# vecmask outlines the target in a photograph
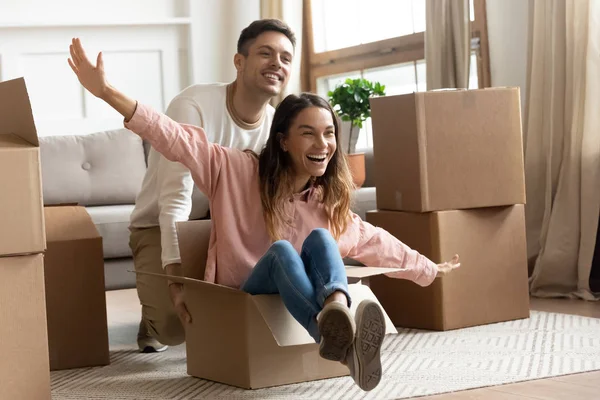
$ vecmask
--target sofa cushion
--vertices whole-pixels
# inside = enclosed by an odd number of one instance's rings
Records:
[[[44,204],[77,203],[83,205],[133,204],[142,182],[146,169],[146,165],[142,140],[127,129],[120,129],[84,135],[56,136],[40,137],[40,151]]]
[[[88,206],[86,209],[103,239],[103,244],[104,258],[128,257],[132,255],[129,245],[129,230],[130,216],[134,206],[132,205],[113,205],[111,206]]]
[[[132,257],[127,258],[123,258],[105,259],[104,262],[105,284],[105,290],[112,290],[136,288],[136,274],[129,271],[134,271],[135,269]]]

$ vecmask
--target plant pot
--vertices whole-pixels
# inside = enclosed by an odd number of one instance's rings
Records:
[[[349,168],[352,175],[354,184],[355,184],[356,188],[360,188],[364,183],[366,178],[365,159],[365,153],[354,153],[352,154],[348,154],[347,157]]]

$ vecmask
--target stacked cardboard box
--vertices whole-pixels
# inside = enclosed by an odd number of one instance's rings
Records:
[[[46,314],[43,253],[45,249],[45,237],[38,139],[24,80],[17,79],[0,83],[0,283],[0,338],[2,357],[0,364],[0,399],[50,399],[50,382]]]
[[[461,258],[461,268],[447,275],[439,276],[429,287],[421,287],[408,281],[379,276],[371,278],[371,288],[397,326],[439,330],[451,329],[529,317],[529,305],[524,213],[525,193],[519,88],[491,88],[478,90],[434,91],[371,99],[374,142],[375,178],[378,210],[367,213],[367,221],[388,231],[405,243],[437,263],[450,260],[456,252]]]
[[[107,322],[102,239],[89,215],[83,206],[45,206],[44,211],[46,229],[47,247],[44,260],[50,368],[52,370],[108,365],[110,361]]]

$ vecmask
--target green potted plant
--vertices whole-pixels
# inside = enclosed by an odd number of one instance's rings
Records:
[[[350,128],[348,140],[348,147],[345,149],[347,154],[350,167],[356,187],[360,187],[364,183],[365,177],[365,166],[364,153],[356,153],[356,145],[360,130],[363,126],[363,122],[369,118],[371,114],[369,98],[373,96],[385,96],[385,86],[377,82],[374,83],[363,78],[355,79],[348,78],[343,84],[339,85],[332,91],[328,92],[329,101],[334,109],[342,120],[350,122]]]

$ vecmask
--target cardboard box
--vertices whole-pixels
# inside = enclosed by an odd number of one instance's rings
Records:
[[[396,326],[436,330],[447,330],[529,317],[529,298],[525,230],[524,205],[480,209],[444,211],[428,213],[415,213],[388,211],[371,211],[366,214],[367,221],[386,230],[406,244],[437,263],[450,260],[454,254],[459,254],[461,267],[447,275],[438,276],[429,287],[421,287],[411,281],[380,276],[371,278],[371,288]]]
[[[44,275],[43,254],[0,258],[0,338],[2,357],[0,364],[0,399],[12,400],[17,399],[50,399],[50,380],[44,287]]]
[[[490,88],[478,90],[433,91],[394,96],[379,97],[370,99],[373,129],[375,174],[378,209],[421,212],[521,204],[525,204],[524,168],[519,88]]]
[[[186,303],[193,322],[186,326],[187,371],[189,375],[244,388],[253,389],[348,375],[348,368],[339,363],[322,359],[318,353],[318,346],[306,331],[288,312],[279,295],[250,295],[240,290],[187,277],[169,277],[184,284]],[[205,265],[211,222],[204,220],[178,223],[179,244],[183,269],[197,276],[203,276],[203,267],[192,268]],[[353,299],[352,313],[363,298],[377,300],[368,287],[359,283],[348,285]],[[387,314],[386,334],[397,333]],[[372,275],[391,270],[380,268],[371,270]],[[347,268],[350,276],[361,267]],[[157,279],[167,279],[166,275],[156,274]],[[353,274],[360,278],[364,272]]]
[[[23,78],[0,82],[0,187],[2,191],[0,198],[0,255],[11,255],[30,254],[43,252],[45,248],[44,223],[42,210],[43,206],[41,182],[39,147],[38,139],[25,83]]]
[[[45,259],[45,277],[50,365],[50,370],[106,365],[110,363],[109,352],[105,291],[104,280],[104,265],[102,245],[102,239],[85,208],[78,206],[52,206],[44,208],[46,224],[47,248]]]

